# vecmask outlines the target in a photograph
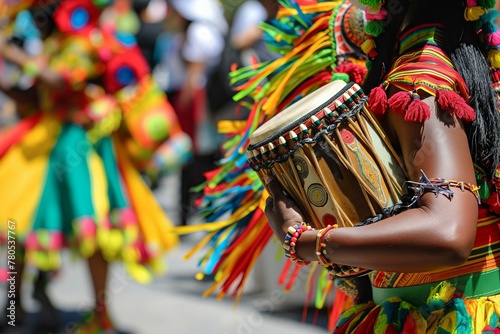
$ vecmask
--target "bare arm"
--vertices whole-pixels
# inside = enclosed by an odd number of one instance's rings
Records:
[[[401,272],[422,272],[436,270],[463,263],[467,258],[472,248],[475,236],[477,219],[477,202],[473,194],[467,191],[463,192],[455,188],[452,202],[444,197],[428,193],[421,198],[418,209],[412,209],[369,226],[331,230],[325,237],[327,245],[328,259],[335,263],[356,266],[378,270]],[[434,110],[434,96],[424,100],[433,110],[431,119],[422,124],[405,122],[401,116],[390,112],[386,117],[389,128],[393,130],[400,144],[404,159],[411,180],[419,180],[421,168],[430,177],[440,177],[459,180],[475,184],[475,177],[466,135],[461,123],[448,115],[448,121],[453,125],[446,125],[441,118],[445,113]],[[277,183],[271,182],[271,190],[273,197],[277,196],[266,212],[274,231],[282,241],[287,227],[301,219],[283,196]],[[304,232],[297,246],[297,254],[299,258],[307,260],[317,260],[315,253],[315,232]]]
[[[42,82],[52,89],[62,89],[65,85],[65,81],[63,77],[58,73],[50,70],[43,62],[38,62],[36,57],[31,56],[26,53],[20,48],[15,45],[10,44],[6,44],[3,48],[0,48],[0,55],[4,57],[7,60],[15,64],[21,68],[23,68],[30,62],[34,62],[38,63],[38,70],[39,72],[37,76],[38,81]]]

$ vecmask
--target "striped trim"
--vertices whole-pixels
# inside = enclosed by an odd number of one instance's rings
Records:
[[[395,60],[384,82],[387,86],[392,85],[404,91],[423,91],[431,95],[436,95],[436,91],[441,89],[448,90],[452,90],[458,93],[468,102],[469,98],[468,89],[463,79],[455,69],[451,60],[445,52],[441,49],[440,45],[443,45],[443,39],[440,27],[435,25],[423,25],[409,31],[402,37],[399,48],[399,52],[400,56]]]
[[[498,268],[498,263],[500,263],[500,217],[492,216],[478,219],[476,238],[472,251],[466,263],[461,266],[441,271],[429,273],[398,273],[378,272],[372,273],[372,284],[376,287],[385,288],[410,286],[429,283],[442,281],[469,274],[488,271]]]

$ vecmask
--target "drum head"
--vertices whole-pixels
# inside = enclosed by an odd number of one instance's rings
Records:
[[[337,99],[350,88],[352,87],[352,83],[348,84],[341,80],[336,80],[314,91],[283,110],[275,116],[255,130],[250,137],[250,146],[259,146],[277,138],[295,127],[313,114],[331,104],[333,100]]]

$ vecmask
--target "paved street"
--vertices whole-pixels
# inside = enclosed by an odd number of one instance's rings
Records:
[[[257,264],[258,269],[249,282],[247,292],[239,306],[235,310],[233,301],[228,299],[218,302],[214,296],[204,298],[200,296],[211,283],[195,281],[197,256],[187,262],[181,258],[201,236],[195,235],[184,239],[180,247],[165,257],[170,269],[165,276],[156,278],[150,285],[142,285],[132,281],[125,273],[120,264],[113,264],[109,279],[110,312],[121,334],[159,334],[163,333],[182,334],[273,334],[281,333],[294,334],[326,334],[326,315],[320,312],[316,327],[311,324],[313,311],[309,311],[308,325],[302,322],[303,287],[289,294],[283,294],[282,290],[274,284],[281,264],[275,261],[275,250],[271,248],[266,255],[268,260]],[[56,279],[49,286],[49,295],[60,314],[63,324],[60,333],[64,333],[83,314],[90,309],[92,290],[85,261],[72,259],[65,253],[63,268]],[[30,318],[33,322],[40,316],[37,304],[30,297],[29,271],[24,288],[23,301],[30,314]],[[175,179],[168,181],[159,196],[168,196],[175,192]],[[25,326],[9,333],[21,333],[40,334],[44,333]],[[5,285],[1,285],[1,295],[6,296]],[[175,206],[166,211],[174,210]]]

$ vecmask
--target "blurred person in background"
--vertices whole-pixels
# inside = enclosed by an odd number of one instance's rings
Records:
[[[260,24],[275,17],[278,9],[278,3],[274,0],[247,0],[237,8],[232,21],[230,33],[230,42],[233,47],[242,53],[241,57],[243,66],[247,66],[251,64],[251,57],[255,57],[258,62],[276,59],[279,55],[269,51],[263,38],[263,32]]]
[[[44,272],[57,271],[61,264],[61,250],[66,247],[87,260],[94,289],[95,306],[75,329],[80,333],[114,333],[114,327],[109,315],[106,285],[109,261],[120,260],[130,276],[142,283],[150,282],[153,274],[163,272],[162,254],[177,244],[177,238],[172,232],[173,227],[138,172],[159,166],[150,162],[155,156],[155,151],[182,133],[175,114],[164,94],[155,84],[133,36],[99,24],[102,1],[84,0],[61,1],[55,0],[20,0],[15,7],[8,7],[16,28],[17,19],[24,16],[25,27],[38,31],[44,47],[38,55],[30,53],[8,35],[15,28],[4,29],[0,35],[0,57],[3,63],[17,69],[18,75],[0,80],[0,89],[17,102],[16,108],[20,118],[19,123],[0,134],[0,185],[9,191],[0,195],[0,221],[13,223],[0,225],[0,242],[10,244],[7,231],[16,230],[16,296],[7,302],[16,306],[17,325],[22,325],[21,286],[25,262]]]
[[[139,18],[140,26],[135,36],[139,47],[151,70],[153,70],[159,61],[157,47],[160,36],[165,32],[165,21],[167,10],[167,5],[165,0],[132,0],[131,6],[133,10]]]
[[[167,0],[168,8],[167,20],[168,34],[164,38],[161,64],[154,71],[161,87],[166,91],[179,119],[182,128],[192,139],[194,150],[194,157],[191,163],[183,169],[181,179],[181,220],[184,225],[188,221],[192,208],[192,196],[190,192],[190,188],[203,182],[203,172],[212,168],[214,163],[220,140],[215,130],[215,123],[212,114],[207,105],[206,90],[207,79],[211,72],[218,63],[224,47],[224,37],[228,30],[228,26],[221,7],[216,0]]]

